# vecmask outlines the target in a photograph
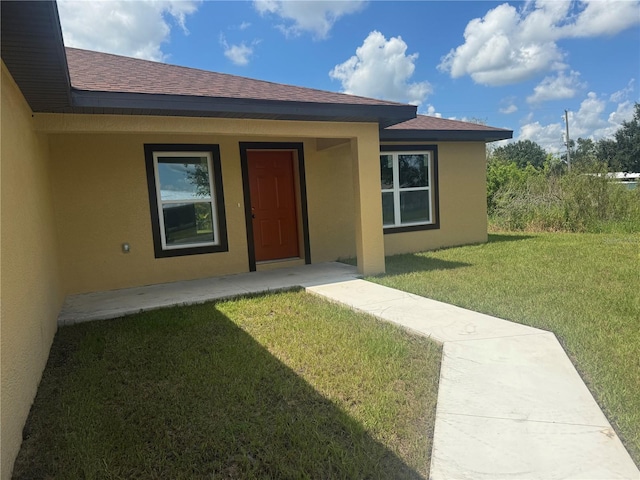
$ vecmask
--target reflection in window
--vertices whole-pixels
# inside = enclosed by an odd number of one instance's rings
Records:
[[[398,155],[399,177],[399,184],[400,188],[417,187],[421,187],[428,186],[428,155],[424,154],[417,154],[413,155]]]
[[[193,203],[189,204],[163,204],[163,214],[165,238],[165,242],[168,247],[173,246],[181,246],[193,244],[214,244],[214,239],[212,217],[212,209],[210,203]]]
[[[394,200],[392,192],[383,192],[382,195],[383,226],[394,225],[395,223]]]
[[[420,191],[400,191],[400,206],[402,223],[406,224],[421,223],[430,223],[430,201],[428,191],[418,190]]]
[[[434,223],[433,205],[431,184],[432,166],[432,152],[384,152],[380,156],[383,222],[384,227],[395,227],[419,225],[426,225]]]
[[[381,187],[383,190],[393,188],[393,157],[390,155],[380,155],[381,182]]]
[[[188,199],[207,198],[211,198],[211,190],[207,157],[200,157],[191,159],[187,158],[169,157],[158,157],[157,162],[157,166],[161,192],[161,200]]]
[[[153,158],[159,215],[159,225],[162,250],[168,250],[189,247],[199,247],[214,246],[220,243],[215,195],[212,174],[212,156],[210,152],[153,152]]]
[[[145,144],[144,149],[151,210],[152,231],[155,257],[160,258],[228,251],[224,199],[219,146],[214,144]]]

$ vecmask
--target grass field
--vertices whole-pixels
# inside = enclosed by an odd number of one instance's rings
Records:
[[[636,463],[640,465],[640,234],[493,234],[487,244],[454,248],[420,254],[402,255],[387,258],[387,275],[368,279],[392,287],[517,322],[552,331],[556,334],[627,447]]]
[[[175,479],[212,478],[328,478],[426,478],[428,470],[436,402],[441,348],[431,341],[298,291],[188,307],[176,307],[115,320],[87,323],[59,329],[48,364],[24,432],[23,444],[14,468],[14,478],[168,478]]]

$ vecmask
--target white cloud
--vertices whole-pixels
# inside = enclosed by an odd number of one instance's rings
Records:
[[[243,21],[238,27],[238,29],[242,31],[245,30],[251,26],[251,23],[249,22]]]
[[[588,137],[593,136],[596,131],[600,131],[607,126],[607,121],[601,117],[605,110],[607,101],[601,99],[593,92],[589,92],[584,100],[583,100],[577,113],[573,112],[569,112],[569,116],[570,134],[571,138]]]
[[[608,116],[608,122],[620,126],[621,126],[623,122],[632,120],[634,116],[635,112],[635,102],[631,101],[625,101],[625,102],[618,104],[618,108]]]
[[[564,126],[560,123],[554,123],[542,126],[539,122],[533,122],[522,126],[517,140],[530,140],[537,143],[550,153],[559,153],[564,149],[562,140],[564,131]]]
[[[508,144],[513,142],[513,140],[511,139],[504,139],[506,140],[501,140],[492,142],[489,144],[487,144],[487,151],[490,152],[494,151],[497,148],[505,146]]]
[[[436,111],[436,109],[433,105],[429,104],[426,111],[424,112],[418,112],[418,113],[427,115],[439,118],[442,118],[442,114]]]
[[[139,0],[135,1],[119,0],[90,2],[69,0],[58,0],[58,7],[64,39],[67,46],[112,53],[158,61],[166,59],[160,46],[169,40],[172,28],[171,23],[167,21],[167,16],[187,34],[186,17],[198,9],[199,1],[175,0]]]
[[[633,101],[626,101],[619,104],[618,105],[615,111],[611,112],[608,116],[607,121],[607,126],[600,129],[594,132],[594,135],[599,138],[608,137],[612,137],[617,130],[621,127],[624,121],[630,121],[633,119],[635,110]]]
[[[442,60],[438,68],[449,73],[454,79],[468,74],[478,83],[489,85],[504,85],[525,80],[536,74],[547,71],[555,66],[557,68],[562,66],[564,55],[553,41],[540,33],[540,26],[544,25],[549,28],[550,19],[557,16],[555,9],[549,9],[550,15],[545,15],[546,10],[530,13],[528,17],[511,5],[503,4],[489,11],[484,18],[471,20],[464,31],[465,43],[450,52]]]
[[[512,103],[500,109],[499,108],[499,112],[505,114],[510,114],[514,113],[518,111],[518,107]]]
[[[622,102],[628,99],[633,92],[635,88],[635,79],[633,78],[628,82],[627,86],[620,90],[615,92],[610,96],[609,100],[612,102]]]
[[[366,2],[361,0],[341,1],[330,1],[302,0],[295,1],[279,0],[254,0],[254,7],[261,15],[275,14],[286,22],[278,26],[286,36],[297,36],[304,32],[310,32],[316,39],[325,39],[335,23],[340,17],[360,11],[364,6]]]
[[[458,120],[464,122],[472,123],[482,125],[487,125],[487,120],[486,118],[478,117],[472,117],[464,116],[460,118],[452,117],[449,118],[453,120]]]
[[[246,46],[243,42],[239,45],[232,45],[226,49],[225,47],[224,55],[232,61],[236,65],[241,66],[246,66],[249,62],[249,58],[253,53],[253,48]]]
[[[511,114],[517,112],[518,108],[515,103],[517,99],[515,96],[511,96],[504,98],[500,101],[500,105],[499,112],[503,114]]]
[[[608,35],[614,35],[636,24],[640,23],[640,13],[639,15],[640,2],[633,0],[590,0],[581,2],[586,7],[578,15],[575,23],[567,25],[563,31],[567,36],[578,37],[590,37]]]
[[[601,0],[573,2],[552,0],[539,0],[535,2],[528,2],[519,10],[506,3],[488,11],[484,17],[471,20],[464,31],[465,42],[443,57],[438,68],[456,78],[469,74],[476,83],[493,86],[516,83],[550,71],[566,70],[565,55],[556,42],[564,38],[592,37],[615,34],[640,22],[639,1],[611,1]]]
[[[250,47],[243,42],[239,44],[235,44],[229,45],[225,37],[221,32],[220,37],[220,43],[224,49],[224,55],[236,65],[240,66],[244,66],[248,65],[250,58],[254,52],[254,47],[258,42],[254,42]]]
[[[545,77],[534,89],[534,93],[526,99],[528,103],[535,104],[546,101],[573,98],[579,90],[587,86],[579,81],[580,73],[572,70],[568,76],[561,70],[557,75]]]
[[[634,113],[634,102],[628,101],[616,104],[613,110],[608,106],[610,102],[590,91],[581,103],[577,112],[568,111],[570,138],[574,140],[578,138],[589,138],[596,141],[605,138],[611,137],[621,126],[622,122],[632,120]],[[543,125],[538,122],[531,122],[529,116],[528,123],[522,124],[517,140],[523,140],[528,139],[536,142],[551,153],[557,153],[565,151],[565,147],[563,143],[563,136],[565,132],[565,126],[564,121]]]
[[[432,91],[431,85],[427,81],[413,83],[409,81],[415,71],[415,62],[418,57],[417,53],[407,55],[407,44],[399,37],[393,37],[388,40],[379,32],[373,31],[367,37],[361,46],[357,48],[356,54],[341,64],[335,66],[329,74],[331,78],[340,80],[345,93],[420,105]]]

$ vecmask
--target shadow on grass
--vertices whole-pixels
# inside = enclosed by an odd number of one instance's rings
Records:
[[[145,313],[129,318],[61,328],[56,336],[50,358],[24,432],[24,441],[14,469],[14,478],[346,478],[422,478],[396,455],[370,436],[361,425],[316,391],[294,371],[281,362],[213,306],[209,304],[180,309],[167,309],[168,314],[159,317],[157,312]]]
[[[526,240],[534,238],[533,236],[527,235],[517,235],[498,233],[494,233],[492,234],[488,234],[488,243],[495,243],[515,241]]]
[[[425,271],[448,270],[471,266],[469,263],[443,260],[420,254],[402,254],[391,257],[387,257],[386,262],[386,273],[381,276],[395,275],[419,271]]]

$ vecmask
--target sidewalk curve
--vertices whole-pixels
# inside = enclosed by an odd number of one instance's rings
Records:
[[[430,337],[443,344],[443,350],[430,475],[433,480],[474,479],[537,479],[544,480],[567,479],[640,479],[640,472],[602,412],[553,333],[500,319],[358,279],[305,287],[307,291]]]

